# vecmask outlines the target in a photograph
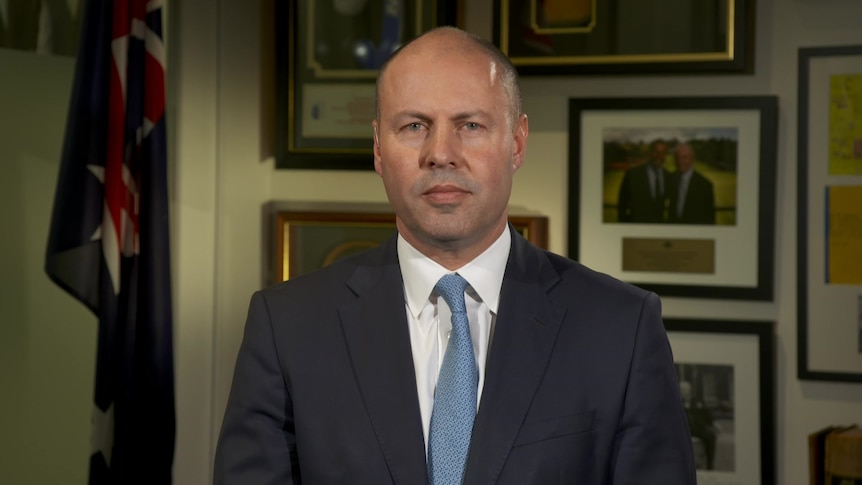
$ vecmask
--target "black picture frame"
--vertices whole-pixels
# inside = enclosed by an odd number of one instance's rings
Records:
[[[834,79],[849,76],[862,77],[862,45],[802,47],[798,52],[797,196],[797,376],[803,380],[862,383],[862,284],[837,284],[830,272],[830,257],[837,260],[831,247],[832,235],[831,207],[827,201],[838,188],[848,187],[862,189],[862,161],[856,159],[856,173],[842,173],[841,167],[833,167],[834,153],[832,143],[835,102],[832,98],[835,88]]]
[[[716,477],[708,477],[714,472],[698,468],[698,481],[721,478],[714,483],[759,483],[763,485],[774,485],[776,481],[775,440],[776,390],[775,377],[774,322],[762,321],[702,320],[698,319],[664,318],[680,381],[688,379],[683,373],[686,365],[703,368],[732,367],[731,378],[733,386],[732,408],[734,470],[715,471]],[[727,408],[713,397],[713,405]],[[720,452],[727,453],[726,444],[724,450],[716,449],[716,461]],[[738,476],[728,477],[729,472]]]
[[[332,2],[317,2],[313,0],[285,0],[275,2],[276,42],[276,110],[275,163],[277,169],[309,169],[372,170],[373,166],[371,122],[374,111],[374,86],[379,66],[397,46],[438,25],[455,25],[456,5],[448,0],[408,0],[402,3],[403,9],[395,16],[387,9],[385,0],[354,2],[358,10],[350,10],[350,2],[342,2],[341,13]],[[325,30],[315,27],[324,22]]]
[[[754,48],[755,0],[701,0],[682,4],[682,8],[669,11],[661,4],[651,5],[652,0],[583,0],[561,3],[554,13],[543,11],[544,15],[539,15],[536,0],[494,0],[493,40],[509,57],[522,75],[622,74],[717,73],[749,73],[753,71]],[[554,21],[546,20],[548,15],[554,15]]]
[[[593,98],[572,98],[569,102],[569,151],[568,256],[598,270],[665,296],[772,301],[774,285],[775,181],[778,98],[774,96],[709,97]],[[613,183],[612,177],[623,178],[624,174],[615,174],[603,139],[618,128],[622,132],[659,133],[667,142],[684,141],[684,134],[703,129],[731,130],[736,138],[732,167],[734,171],[732,194],[727,210],[732,212],[734,221],[730,225],[646,224],[613,224],[608,215],[615,206],[607,200],[617,195],[621,182]],[[624,268],[624,256],[646,254],[653,249],[623,250],[625,244],[647,242],[670,248],[666,258],[675,257],[673,246],[689,241],[710,245],[712,253],[704,252],[701,259],[712,258],[712,272],[678,272],[668,266],[654,270],[632,270]],[[636,147],[645,147],[650,135],[633,141]]]

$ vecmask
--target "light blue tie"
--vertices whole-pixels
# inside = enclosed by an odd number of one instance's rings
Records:
[[[440,279],[435,287],[436,292],[445,300],[452,313],[452,329],[438,379],[430,425],[428,455],[429,480],[431,485],[457,485],[462,483],[476,410],[478,376],[466,309],[464,293],[468,283],[459,274],[447,274]]]

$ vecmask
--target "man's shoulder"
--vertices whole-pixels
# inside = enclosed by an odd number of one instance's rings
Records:
[[[277,283],[261,290],[265,297],[270,298],[274,297],[295,299],[314,298],[325,294],[329,299],[335,296],[343,289],[347,289],[347,284],[360,268],[371,269],[379,268],[391,263],[386,261],[393,256],[388,253],[391,249],[385,242],[380,246],[354,254],[333,262],[328,265],[291,278],[282,282]]]
[[[568,291],[576,291],[580,294],[587,295],[593,295],[603,298],[617,298],[625,300],[633,300],[642,301],[649,292],[608,274],[595,270],[577,261],[551,252],[546,252],[549,261],[560,276],[560,287]]]

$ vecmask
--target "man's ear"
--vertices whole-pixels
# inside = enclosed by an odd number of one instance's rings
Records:
[[[516,121],[514,128],[513,139],[513,154],[512,158],[513,168],[513,172],[518,170],[523,163],[526,151],[528,134],[529,132],[528,119],[526,114],[521,114]]]
[[[381,160],[380,147],[379,126],[377,120],[372,120],[373,136],[373,146],[374,166],[375,170],[378,174],[382,175],[382,167]]]

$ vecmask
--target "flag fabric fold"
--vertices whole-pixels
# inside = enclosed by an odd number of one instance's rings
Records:
[[[52,280],[95,313],[99,321],[89,484],[171,484],[175,436],[175,418],[165,116],[165,66],[160,0],[87,0],[46,254],[45,270]]]

